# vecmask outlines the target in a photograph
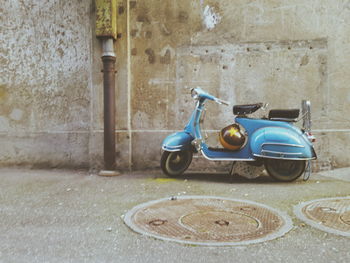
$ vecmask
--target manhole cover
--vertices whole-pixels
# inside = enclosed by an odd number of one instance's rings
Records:
[[[350,236],[350,197],[342,197],[338,198],[331,198],[314,200],[307,202],[302,203],[295,207],[294,211],[297,217],[312,226],[321,230],[332,233],[344,236]]]
[[[125,215],[124,220],[127,225],[136,232],[160,239],[178,242],[188,244],[217,246],[228,245],[239,245],[260,242],[273,239],[281,236],[288,232],[292,227],[292,223],[289,217],[274,209],[261,204],[249,201],[206,196],[182,196],[180,197],[163,199],[149,202],[136,206]]]

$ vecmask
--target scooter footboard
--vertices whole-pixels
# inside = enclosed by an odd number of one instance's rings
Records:
[[[162,149],[166,151],[173,152],[178,151],[189,150],[193,148],[191,144],[192,140],[194,139],[189,133],[185,132],[177,132],[172,134],[171,134],[165,138],[162,144]]]
[[[259,130],[254,133],[251,142],[251,146],[252,154],[257,157],[266,158],[280,159],[291,160],[308,160],[317,159],[316,154],[311,143],[307,140],[306,136],[293,130],[289,130],[283,129],[276,127],[268,127]]]

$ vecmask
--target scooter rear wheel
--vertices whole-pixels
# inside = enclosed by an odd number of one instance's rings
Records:
[[[264,164],[266,170],[271,177],[278,181],[286,182],[290,182],[295,180],[302,175],[305,169],[305,161],[303,160],[292,160],[270,159],[265,159]]]
[[[180,151],[172,152],[164,151],[161,157],[161,161],[160,163],[162,171],[167,175],[171,177],[176,177],[182,175],[191,163],[193,154],[192,151],[186,150],[188,151]]]

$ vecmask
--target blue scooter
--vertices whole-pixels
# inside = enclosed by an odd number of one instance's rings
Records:
[[[303,101],[302,111],[303,127],[301,130],[292,123],[299,120],[299,109],[285,110],[270,110],[268,117],[260,118],[249,118],[248,115],[253,113],[265,105],[261,103],[244,105],[237,105],[233,106],[234,124],[220,131],[220,140],[224,148],[211,148],[205,143],[200,128],[202,113],[207,100],[213,101],[219,104],[228,105],[230,104],[204,91],[200,88],[191,89],[191,96],[197,103],[188,123],[183,131],[174,133],[165,138],[162,144],[161,169],[167,176],[174,177],[179,176],[185,172],[192,160],[193,153],[200,153],[207,159],[213,161],[228,161],[235,162],[242,161],[254,166],[264,166],[268,174],[276,180],[285,182],[295,180],[304,173],[304,180],[308,179],[311,173],[311,161],[317,158],[312,142],[316,139],[311,133],[311,126],[310,101]]]

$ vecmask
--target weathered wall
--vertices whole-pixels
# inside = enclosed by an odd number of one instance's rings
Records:
[[[318,139],[316,148],[319,155],[318,168],[326,169],[332,166],[346,166],[350,164],[349,150],[345,146],[350,137],[350,117],[345,111],[350,101],[350,74],[345,73],[350,65],[350,30],[348,26],[350,19],[350,1],[296,0],[292,1],[204,0],[189,1],[155,0],[131,1],[130,18],[130,45],[129,50],[131,75],[130,80],[131,103],[130,118],[132,133],[131,147],[132,151],[132,163],[135,167],[156,166],[159,160],[158,145],[169,132],[182,129],[193,107],[189,92],[192,87],[200,86],[212,93],[233,103],[270,102],[270,108],[289,107],[299,107],[302,99],[308,98],[312,101],[313,128]],[[210,130],[218,130],[232,120],[231,110],[222,106],[208,105],[207,122],[206,127]],[[213,144],[217,143],[216,136],[209,139]]]
[[[89,159],[90,101],[91,34],[91,1],[49,0],[21,1],[2,1],[0,9],[0,164],[13,165],[24,164],[40,166],[89,166]]]
[[[155,167],[159,166],[161,140],[170,133],[183,128],[194,105],[188,92],[192,87],[200,86],[217,96],[235,103],[270,102],[270,108],[287,107],[299,107],[302,99],[308,98],[312,101],[313,128],[318,140],[315,146],[319,156],[318,169],[327,169],[333,166],[350,166],[350,152],[345,146],[350,138],[350,118],[346,111],[350,101],[350,74],[346,73],[350,65],[350,1],[300,0],[287,1],[211,0],[176,1],[172,0],[119,0],[118,8],[117,73],[116,95],[117,109],[116,137],[117,164],[122,169]],[[0,164],[37,164],[59,166],[64,165],[102,167],[103,137],[101,53],[100,43],[94,36],[94,5],[92,0],[73,1],[63,0],[39,1],[19,1],[11,0],[4,3],[0,8]],[[210,136],[209,141],[216,145],[216,131],[233,120],[230,108],[208,104],[206,127]],[[195,159],[194,165],[205,163]]]

